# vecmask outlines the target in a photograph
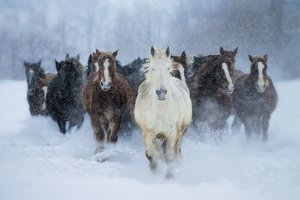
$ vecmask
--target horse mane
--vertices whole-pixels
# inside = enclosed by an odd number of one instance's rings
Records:
[[[206,64],[204,68],[200,69],[198,76],[199,78],[206,77],[207,75],[212,73],[217,66],[221,64],[221,60],[220,58],[222,57],[216,57],[210,56],[212,57],[209,57],[214,59],[209,60],[207,64]]]
[[[141,71],[145,76],[146,80],[147,79],[149,72],[149,68],[150,68],[153,61],[153,58],[150,58],[145,60],[145,64],[142,65]],[[171,56],[170,58],[171,64],[170,70],[169,68],[170,73],[175,73],[176,69],[177,70],[172,63],[174,62],[174,60]],[[160,56],[157,58],[161,58],[161,54]],[[157,59],[156,57],[155,59]]]

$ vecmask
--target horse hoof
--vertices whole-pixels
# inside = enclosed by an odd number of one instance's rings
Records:
[[[268,138],[268,137],[264,135],[262,139],[264,141],[262,142],[267,142]]]
[[[111,143],[116,143],[118,141],[118,137],[111,137],[110,140]]]
[[[97,154],[102,152],[106,149],[105,148],[104,146],[100,146],[96,148],[94,154]]]
[[[157,171],[157,163],[151,162],[150,162],[149,166],[152,173],[156,173]]]
[[[172,172],[168,172],[165,177],[166,180],[170,180],[174,179],[174,176]]]

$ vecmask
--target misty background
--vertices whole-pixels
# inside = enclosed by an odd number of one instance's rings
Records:
[[[82,64],[86,65],[88,55],[97,48],[106,51],[112,51],[119,49],[118,59],[125,65],[138,57],[148,57],[151,45],[160,48],[165,48],[169,44],[173,55],[179,54],[184,50],[190,55],[198,55],[218,54],[220,45],[229,50],[239,47],[236,61],[236,68],[249,72],[248,54],[257,55],[269,54],[269,72],[277,80],[296,78],[300,76],[299,60],[300,54],[300,0],[160,0],[93,0],[85,1],[75,0],[71,1],[63,0],[0,0],[0,79],[25,79],[23,61],[34,62],[40,60],[47,73],[55,71],[54,59],[62,60],[68,52],[72,56],[80,54]]]

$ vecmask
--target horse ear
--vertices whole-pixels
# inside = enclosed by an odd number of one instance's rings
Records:
[[[56,70],[59,71],[60,67],[59,66],[59,62],[55,59]]]
[[[254,58],[250,55],[248,55],[250,62],[253,62]]]
[[[77,54],[77,59],[80,60],[80,56],[81,55]]]
[[[41,66],[41,64],[42,60],[39,60],[38,65]]]
[[[25,61],[23,61],[24,66],[27,68],[28,67],[28,63]]]
[[[88,64],[89,66],[92,62],[92,54],[90,54],[88,60]]]
[[[169,56],[170,58],[170,54],[171,55],[169,46],[168,46],[165,51],[168,58]]]
[[[111,54],[114,56],[114,57],[115,59],[118,54],[119,49],[116,50],[116,51]]]
[[[224,53],[224,51],[223,47],[220,47],[220,54],[223,55]]]
[[[181,55],[181,57],[185,59],[186,58],[186,54],[184,50]]]
[[[267,62],[268,58],[268,55],[266,53],[263,57],[265,62]]]
[[[234,55],[236,55],[238,50],[238,46],[234,51]]]
[[[66,54],[66,59],[69,59],[70,55],[69,57],[69,53]]]
[[[98,54],[98,55],[102,53],[97,49],[96,50],[96,54]]]
[[[151,46],[151,54],[153,58],[155,54],[155,50],[153,46]]]

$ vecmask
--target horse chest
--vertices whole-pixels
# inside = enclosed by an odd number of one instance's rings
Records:
[[[161,105],[163,106],[157,106],[153,107],[150,109],[145,110],[143,118],[144,124],[147,124],[148,128],[156,131],[157,132],[174,132],[175,129],[176,131],[176,126],[178,123],[179,119],[179,115],[176,111],[176,107],[175,109],[171,106],[165,105]]]

